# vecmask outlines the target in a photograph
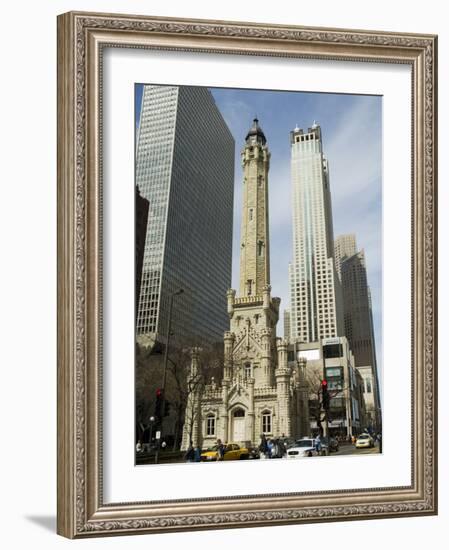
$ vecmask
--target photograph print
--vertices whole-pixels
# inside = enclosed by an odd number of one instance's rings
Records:
[[[146,84],[135,84],[135,461],[136,465],[217,462],[235,460],[302,459],[382,453],[382,96]]]

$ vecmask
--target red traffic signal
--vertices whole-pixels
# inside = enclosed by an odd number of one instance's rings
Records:
[[[159,419],[161,419],[162,415],[162,403],[164,399],[163,398],[163,390],[159,388],[156,391],[156,398],[154,412],[154,416]]]
[[[329,408],[330,396],[328,392],[328,384],[326,379],[325,379],[321,381],[322,402],[323,408],[327,411]]]

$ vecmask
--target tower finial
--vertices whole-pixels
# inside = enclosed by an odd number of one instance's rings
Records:
[[[254,120],[253,118],[253,123],[245,139],[248,144],[248,138],[253,138],[252,141],[254,141],[254,140],[259,142],[263,145],[265,145],[266,141],[266,139],[264,133],[259,125],[259,121],[257,117],[257,115],[256,114]]]

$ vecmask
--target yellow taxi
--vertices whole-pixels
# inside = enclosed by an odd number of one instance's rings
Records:
[[[223,460],[241,460],[249,458],[249,450],[245,447],[243,447],[235,443],[228,443],[224,449],[224,455]],[[218,461],[218,446],[216,445],[202,452],[201,457],[201,461]]]

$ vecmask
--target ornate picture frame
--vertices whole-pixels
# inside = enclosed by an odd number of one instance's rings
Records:
[[[189,530],[288,524],[293,523],[430,515],[437,513],[437,238],[436,230],[437,201],[437,36],[428,35],[346,30],[122,15],[69,12],[58,17],[58,513],[57,532],[69,538]],[[412,76],[412,170],[412,266],[412,318],[411,457],[412,482],[409,486],[296,493],[156,501],[104,503],[102,429],[103,418],[102,291],[102,56],[105,47],[184,51],[338,61],[387,63],[409,65]]]

